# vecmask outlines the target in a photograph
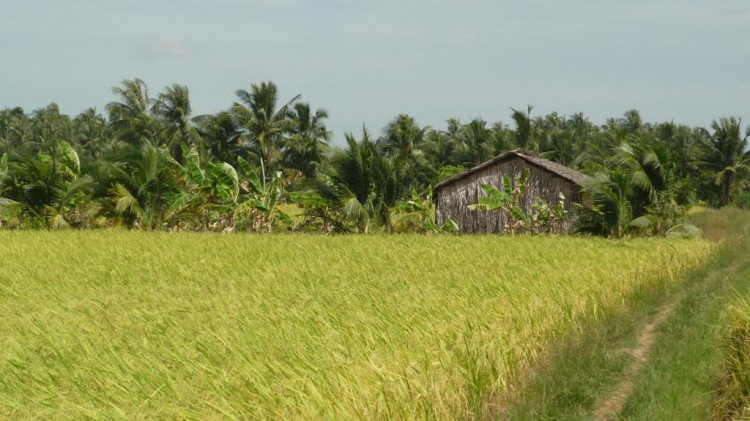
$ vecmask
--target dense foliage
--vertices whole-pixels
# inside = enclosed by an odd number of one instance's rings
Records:
[[[112,89],[117,99],[106,106],[106,116],[91,108],[72,118],[62,113],[55,103],[29,114],[18,108],[0,110],[0,225],[12,227],[83,228],[99,226],[123,226],[143,229],[244,230],[267,232],[279,227],[325,232],[367,232],[393,229],[394,215],[409,208],[398,203],[412,200],[416,190],[424,200],[433,184],[507,150],[522,148],[591,175],[596,180],[586,187],[592,206],[578,213],[581,231],[619,237],[631,233],[665,234],[679,225],[687,206],[697,200],[716,206],[726,205],[745,191],[750,154],[746,149],[750,130],[745,131],[737,118],[720,118],[709,130],[670,123],[646,124],[635,109],[598,127],[581,114],[534,116],[532,107],[512,111],[510,124],[449,119],[445,131],[419,125],[411,115],[398,115],[375,137],[364,127],[361,135],[347,134],[344,148],[330,146],[332,134],[326,127],[327,112],[304,103],[299,95],[282,101],[277,86],[269,82],[236,92],[238,102],[218,114],[193,116],[187,87],[174,84],[152,98],[144,82],[133,78]],[[279,209],[281,203],[295,203],[302,208],[303,219],[295,221]],[[425,231],[424,222],[414,225]]]

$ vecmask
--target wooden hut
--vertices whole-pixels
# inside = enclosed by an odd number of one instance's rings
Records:
[[[487,184],[503,191],[504,175],[508,175],[513,183],[521,177],[525,169],[530,170],[522,205],[529,210],[538,197],[553,205],[559,202],[559,194],[563,193],[565,200],[564,206],[567,212],[566,217],[552,231],[556,233],[571,233],[574,229],[572,221],[575,203],[582,203],[580,189],[590,178],[577,171],[555,162],[540,158],[532,153],[521,150],[514,150],[502,154],[493,159],[435,185],[433,196],[436,203],[436,224],[442,224],[449,219],[456,221],[461,233],[476,234],[502,233],[507,221],[507,215],[502,211],[488,212],[468,209],[470,205],[478,203],[479,197],[486,194],[482,189],[482,185]]]

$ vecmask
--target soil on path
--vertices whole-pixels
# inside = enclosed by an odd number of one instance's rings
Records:
[[[612,393],[597,407],[593,413],[593,419],[599,421],[616,419],[617,415],[622,411],[625,403],[632,392],[633,386],[632,380],[640,370],[647,360],[648,354],[654,342],[655,330],[672,314],[678,300],[674,300],[661,308],[654,318],[639,331],[636,340],[636,347],[631,349],[625,349],[620,352],[631,354],[632,360],[624,372],[621,380]]]
[[[632,360],[623,373],[621,380],[610,394],[605,397],[592,413],[594,420],[598,421],[617,420],[633,390],[633,381],[648,360],[649,353],[655,341],[656,331],[669,317],[673,313],[675,308],[690,291],[683,291],[669,302],[663,305],[649,322],[641,328],[636,337],[636,346],[632,348],[622,349],[616,352],[631,354]],[[712,284],[718,279],[727,278],[729,274],[738,271],[743,262],[735,262],[734,264],[712,273],[700,284],[704,286]],[[746,225],[744,232],[747,233],[750,225]]]

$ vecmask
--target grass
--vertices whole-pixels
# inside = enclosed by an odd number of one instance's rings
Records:
[[[741,291],[745,294],[750,293],[750,265],[745,263],[731,271],[726,271],[726,267],[716,267],[714,273],[709,273],[703,281],[692,285],[685,297],[680,301],[672,315],[657,332],[658,338],[648,361],[634,383],[634,392],[626,404],[620,418],[630,420],[655,419],[710,420],[714,411],[715,392],[722,374],[722,327],[726,307],[733,290]]]
[[[708,263],[684,274],[681,280],[665,288],[642,288],[620,309],[615,308],[594,320],[589,320],[579,334],[563,342],[550,353],[549,361],[534,370],[532,380],[507,409],[512,419],[588,419],[591,413],[618,385],[632,357],[622,350],[633,348],[635,336],[667,303],[676,301],[673,314],[655,331],[655,341],[646,363],[633,380],[633,391],[618,419],[640,420],[649,419],[700,420],[711,419],[715,412],[715,394],[725,370],[724,331],[725,313],[732,296],[750,294],[750,266],[745,228],[750,222],[750,213],[736,209],[708,210],[694,214],[694,222],[702,228],[706,236],[718,242],[719,248]],[[740,392],[725,398],[734,404],[743,401]]]
[[[707,241],[651,239],[620,241],[571,237],[367,236],[268,236],[196,234],[156,234],[100,231],[96,232],[0,232],[0,318],[0,373],[0,419],[54,418],[59,419],[105,418],[150,419],[274,418],[337,419],[409,418],[446,419],[479,417],[499,412],[498,408],[521,382],[528,368],[546,355],[563,338],[581,333],[591,321],[624,307],[643,291],[667,288],[686,270],[703,265],[717,248]]]
[[[726,322],[726,342],[723,351],[723,377],[717,398],[715,402],[713,414],[716,419],[750,419],[750,302],[747,298],[749,291],[742,291],[744,296],[737,295],[728,311],[728,322]],[[750,270],[745,276],[750,278]]]
[[[622,419],[652,419],[706,420],[713,417],[719,380],[722,376],[724,354],[722,346],[727,307],[733,300],[734,295],[746,295],[750,293],[750,263],[747,233],[743,228],[748,226],[748,212],[737,209],[726,209],[702,216],[696,222],[703,225],[709,235],[719,237],[723,236],[725,245],[721,258],[706,275],[686,289],[686,293],[677,306],[674,313],[658,331],[658,338],[648,362],[635,382],[634,392],[623,411]]]

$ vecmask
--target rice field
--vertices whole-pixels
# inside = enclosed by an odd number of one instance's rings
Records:
[[[268,236],[88,231],[84,232],[0,232],[0,418],[110,419],[381,419],[447,419],[480,417],[492,412],[520,375],[563,335],[574,333],[583,317],[594,317],[604,308],[620,306],[640,287],[674,282],[683,270],[703,264],[717,247],[707,241],[652,239],[617,241],[568,237],[368,236]]]
[[[750,418],[750,302],[746,295],[735,297],[727,312],[728,316],[724,329],[726,338],[723,346],[724,356],[721,386],[715,404],[715,418],[725,420],[731,419],[736,420]]]

